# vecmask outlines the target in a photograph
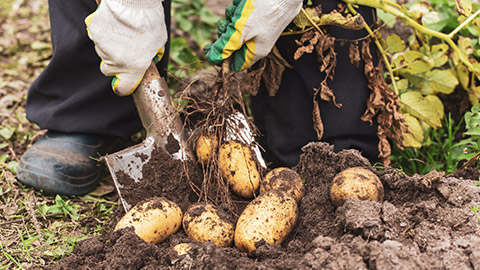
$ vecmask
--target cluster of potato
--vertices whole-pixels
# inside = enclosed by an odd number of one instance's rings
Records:
[[[135,206],[120,220],[115,229],[117,230],[126,227],[133,226],[137,235],[146,241],[154,243],[158,243],[177,232],[181,226],[189,237],[199,242],[211,242],[220,247],[228,247],[234,243],[237,248],[252,255],[256,249],[255,244],[261,240],[274,245],[281,244],[292,230],[296,222],[298,214],[297,204],[302,198],[305,192],[304,185],[299,175],[295,172],[287,168],[277,168],[268,173],[258,187],[260,194],[247,205],[235,224],[231,217],[210,203],[198,203],[193,205],[183,214],[180,208],[173,202],[165,198],[155,198]],[[180,254],[188,251],[190,245],[180,245],[176,248]]]
[[[193,205],[183,214],[178,205],[164,198],[155,198],[134,207],[117,224],[116,229],[133,226],[137,235],[146,241],[157,243],[162,241],[182,228],[189,237],[199,242],[211,242],[219,247],[228,247],[234,243],[237,248],[246,252],[250,255],[254,255],[257,243],[263,240],[267,243],[275,245],[281,244],[287,237],[295,225],[298,215],[298,204],[305,195],[305,186],[300,176],[293,170],[286,168],[279,168],[272,170],[261,179],[254,160],[248,147],[236,141],[228,141],[219,147],[219,167],[234,192],[243,197],[248,198],[256,197],[246,207],[235,223],[231,217],[210,203],[198,203]],[[357,167],[344,170],[333,179],[330,191],[330,197],[334,206],[340,206],[349,197],[365,200],[383,200],[383,187],[377,176],[372,172],[366,169]],[[212,150],[218,148],[218,141],[200,137],[196,147],[197,156],[202,164],[208,162],[212,157]],[[191,245],[183,243],[174,248],[179,255],[187,253]]]

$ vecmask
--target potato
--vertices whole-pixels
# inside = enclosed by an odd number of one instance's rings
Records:
[[[211,159],[218,146],[218,140],[216,136],[212,135],[211,136],[205,135],[200,135],[197,140],[196,143],[196,147],[195,149],[198,162],[202,164],[202,165],[206,165]]]
[[[237,141],[229,141],[222,145],[219,150],[219,167],[223,176],[227,181],[235,193],[244,198],[252,198],[259,187],[260,183],[260,175],[251,151],[249,147]]]
[[[298,204],[305,195],[305,187],[302,179],[299,174],[292,170],[284,167],[280,167],[272,170],[268,173],[261,182],[260,187],[260,195],[270,190],[275,189],[279,189],[283,190],[295,199]]]
[[[292,230],[296,222],[298,214],[297,204],[295,199],[282,190],[275,189],[261,195],[248,204],[240,216],[237,222],[234,236],[235,246],[242,251],[247,251],[250,256],[253,256],[256,249],[255,244],[263,240],[268,243],[275,245],[281,244],[287,237]]]
[[[356,198],[360,200],[374,200],[378,201],[383,200],[384,192],[383,186],[376,174],[366,168],[360,167],[354,167],[342,171],[335,176],[331,184],[330,195],[331,200],[337,207],[341,205],[350,197]]]
[[[193,246],[189,243],[182,243],[175,245],[173,249],[175,252],[177,257],[178,256],[186,255],[188,252],[192,247]]]
[[[220,247],[224,247],[231,246],[233,241],[234,229],[234,225],[223,211],[217,210],[215,206],[209,203],[198,203],[189,208],[185,214],[182,222],[184,230],[189,237],[199,242],[211,242]]]
[[[118,230],[126,227],[133,226],[136,234],[145,241],[154,243],[158,243],[164,240],[171,235],[178,231],[181,225],[183,215],[179,206],[173,202],[165,198],[161,197],[161,198],[156,197],[137,205],[129,210],[116,225],[115,230]]]

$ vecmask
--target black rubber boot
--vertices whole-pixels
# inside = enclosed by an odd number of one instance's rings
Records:
[[[83,134],[72,134],[49,131],[30,148],[24,154],[21,158],[17,173],[17,177],[19,181],[38,190],[42,190],[46,194],[75,195],[83,195],[93,190],[97,186],[103,168],[96,158],[108,153],[119,150],[121,146],[125,146],[125,142],[118,138]]]

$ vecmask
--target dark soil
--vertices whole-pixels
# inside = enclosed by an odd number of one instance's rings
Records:
[[[479,221],[470,207],[480,205],[480,188],[475,186],[476,180],[468,180],[466,174],[462,179],[433,174],[409,177],[389,167],[381,171],[375,171],[367,160],[354,150],[350,150],[334,153],[330,145],[323,143],[311,143],[303,148],[304,153],[299,164],[294,168],[306,182],[306,194],[299,206],[299,216],[296,226],[287,240],[280,247],[259,242],[255,258],[251,258],[234,247],[218,248],[210,243],[197,243],[187,238],[182,230],[160,244],[155,245],[142,241],[130,230],[119,231],[82,241],[75,248],[72,255],[60,261],[53,269],[480,269],[480,228]],[[331,179],[344,168],[360,166],[370,169],[378,175],[384,185],[385,195],[383,202],[348,199],[343,206],[336,209],[329,199],[329,188]],[[185,182],[172,182],[168,180],[160,182],[159,194],[179,203],[185,199],[173,194],[183,194]],[[187,255],[173,256],[172,248],[179,243],[193,243]],[[192,203],[197,202],[186,195]]]
[[[137,183],[127,175],[121,171],[116,174],[117,179],[123,186],[120,191],[124,199],[129,203],[133,205],[152,197],[164,197],[177,203],[183,211],[186,211],[190,204],[198,200],[198,196],[193,192],[192,185],[201,186],[202,177],[201,172],[193,162],[183,162],[173,159],[170,154],[161,149],[153,150],[151,159],[143,166],[142,171],[143,178],[141,182]],[[177,152],[179,148],[178,142],[174,139],[176,144],[171,143],[170,136],[167,146],[167,151]]]

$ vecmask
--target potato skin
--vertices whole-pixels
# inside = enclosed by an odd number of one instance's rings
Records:
[[[216,136],[212,135],[200,135],[197,140],[196,142],[195,149],[198,162],[204,165],[208,164],[208,163],[211,159],[218,146],[218,140]]]
[[[154,243],[158,243],[164,240],[176,232],[180,229],[183,215],[179,206],[173,202],[163,197],[155,197],[145,202],[138,204],[127,212],[116,225],[115,230],[118,230],[126,227],[133,226],[136,234],[145,241]]]
[[[174,251],[177,257],[178,256],[186,255],[188,252],[192,247],[193,246],[189,243],[182,243],[175,245],[173,248]]]
[[[331,184],[330,195],[331,200],[336,207],[340,206],[350,197],[356,198],[360,200],[374,200],[378,201],[383,200],[384,192],[383,186],[376,174],[366,168],[360,167],[353,167],[342,171],[335,176]]]
[[[189,208],[185,214],[182,223],[185,233],[191,238],[199,242],[212,242],[218,247],[230,247],[233,242],[234,228],[234,224],[228,219],[226,214],[216,208],[213,204],[207,203],[198,203]]]
[[[305,195],[305,187],[303,183],[302,179],[299,174],[292,170],[288,168],[284,167],[280,167],[274,169],[267,173],[267,174],[261,182],[260,187],[260,195],[270,190],[274,189],[278,189],[286,191],[287,193],[295,199],[298,204]]]
[[[282,243],[287,237],[295,225],[298,215],[298,209],[297,204],[294,198],[288,195],[285,191],[275,189],[261,195],[248,204],[238,219],[236,226],[234,239],[236,248],[247,252],[251,256],[255,256],[256,244],[262,240],[270,244],[277,245]]]
[[[256,164],[249,147],[237,141],[229,141],[223,144],[222,144],[219,150],[219,167],[223,176],[227,181],[235,193],[244,198],[252,198],[259,187],[260,183],[260,174],[257,168]]]

